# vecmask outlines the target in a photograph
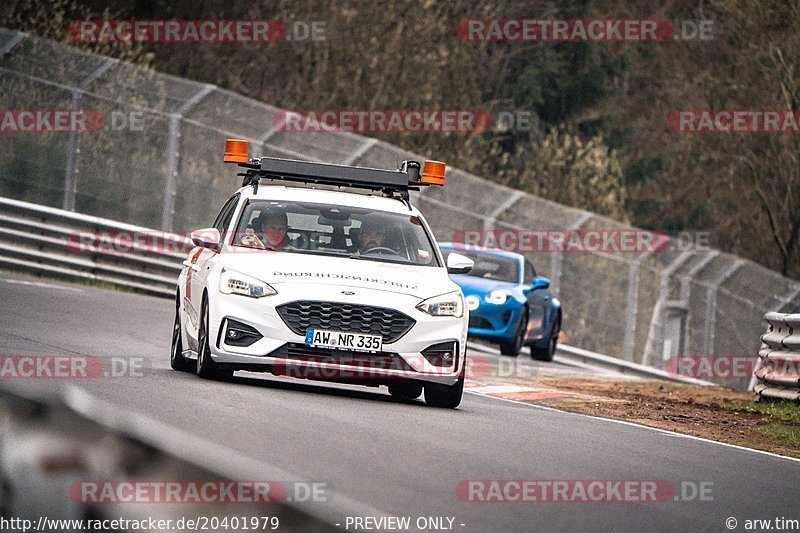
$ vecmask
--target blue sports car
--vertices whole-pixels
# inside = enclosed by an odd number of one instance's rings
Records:
[[[487,249],[450,243],[439,243],[443,253],[456,252],[474,260],[474,268],[467,274],[451,275],[451,279],[462,288],[469,311],[469,335],[498,343],[503,355],[517,356],[525,345],[530,345],[533,359],[551,361],[555,353],[562,320],[561,302],[549,292],[550,280],[537,275],[531,263],[521,254],[501,250]]]

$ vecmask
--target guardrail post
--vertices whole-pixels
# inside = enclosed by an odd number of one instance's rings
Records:
[[[642,261],[651,255],[652,251],[647,251],[636,256],[630,264],[627,298],[626,313],[624,319],[626,323],[625,333],[623,343],[624,359],[628,361],[633,361],[633,355],[635,340],[636,323],[638,311],[638,303],[639,269]]]
[[[718,289],[721,284],[732,276],[735,272],[745,261],[737,259],[709,285],[708,290],[706,304],[706,311],[704,348],[703,355],[708,356],[714,353],[716,309],[716,298]]]
[[[75,211],[75,199],[77,191],[77,175],[79,171],[77,167],[77,160],[80,152],[79,141],[79,133],[73,130],[69,132],[64,186],[63,209],[71,211]],[[77,112],[81,104],[82,97],[89,85],[109,69],[112,65],[116,64],[117,60],[111,58],[107,58],[90,72],[86,77],[79,82],[72,92],[71,109]]]
[[[642,365],[651,365],[655,348],[656,337],[660,334],[663,339],[664,333],[664,311],[669,295],[669,285],[672,274],[691,257],[695,254],[689,251],[684,251],[676,258],[661,272],[659,286],[659,295],[651,317],[645,349],[642,361]]]
[[[720,252],[715,250],[710,250],[704,258],[692,267],[681,281],[681,298],[687,302],[687,338],[691,339],[688,335],[688,331],[690,331],[690,325],[696,318],[688,304],[691,296],[691,281],[695,279],[699,272],[705,268],[708,264],[718,256],[719,256]],[[705,315],[703,315],[704,321],[705,319]]]
[[[176,191],[176,179],[178,170],[180,123],[185,113],[216,88],[213,84],[206,84],[179,107],[175,112],[170,114],[169,121],[167,156],[167,166],[162,207],[162,220],[161,229],[165,231],[172,231],[174,222],[174,211]]]

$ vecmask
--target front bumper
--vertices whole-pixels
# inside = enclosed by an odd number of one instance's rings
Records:
[[[379,290],[333,286],[314,285],[311,293],[309,286],[297,283],[273,284],[278,294],[257,299],[236,295],[216,294],[209,298],[209,321],[211,356],[215,362],[223,367],[240,370],[269,371],[277,374],[320,379],[386,384],[396,380],[413,380],[451,385],[455,383],[461,374],[466,354],[467,316],[459,318],[430,316],[414,308],[421,300],[416,297]],[[294,333],[281,318],[276,309],[280,305],[300,300],[329,301],[396,309],[414,319],[416,323],[400,339],[390,343],[384,341],[382,353],[377,354],[316,349],[305,346],[305,336]],[[228,325],[231,319],[254,328],[263,337],[248,346],[234,346],[227,343],[223,326]],[[435,366],[424,356],[423,351],[443,342],[454,342],[457,346],[457,355],[449,366]]]
[[[495,341],[504,341],[513,342],[522,310],[522,305],[511,297],[502,304],[495,304],[488,302],[479,295],[467,295],[467,302],[473,301],[473,307],[476,303],[478,307],[470,310],[469,329],[469,335]]]

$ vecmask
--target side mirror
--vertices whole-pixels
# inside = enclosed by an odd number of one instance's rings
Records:
[[[205,228],[203,229],[195,230],[190,235],[192,241],[195,245],[217,251],[221,248],[220,244],[221,238],[219,231],[215,228]]]
[[[544,277],[540,276],[535,276],[533,280],[533,284],[532,285],[531,290],[541,289],[545,289],[549,288],[550,284],[550,280]]]
[[[447,257],[446,262],[447,270],[448,274],[465,274],[471,271],[474,265],[474,261],[467,257],[460,254],[451,252]]]

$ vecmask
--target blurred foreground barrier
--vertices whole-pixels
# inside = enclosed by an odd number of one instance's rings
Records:
[[[211,453],[202,435],[189,435],[116,405],[109,404],[78,387],[68,387],[55,394],[2,381],[0,385],[0,502],[1,531],[118,531],[122,532],[211,530],[216,531],[329,531],[341,517],[366,511],[346,498],[323,503],[285,498],[264,502],[236,489],[259,481],[277,488],[299,486],[302,480],[273,468],[268,464],[247,459],[229,450],[219,454]],[[164,488],[168,484],[177,491],[171,496]],[[207,525],[237,523],[234,527]],[[187,519],[206,525],[188,525]],[[221,489],[206,492],[209,485]],[[104,521],[104,527],[97,527],[97,521]],[[147,528],[138,524],[155,524]]]
[[[769,324],[767,332],[760,337],[763,343],[759,353],[759,362],[755,374],[756,381],[754,389],[759,395],[763,397],[800,400],[800,314],[789,314],[770,312],[765,315],[765,319]]]

